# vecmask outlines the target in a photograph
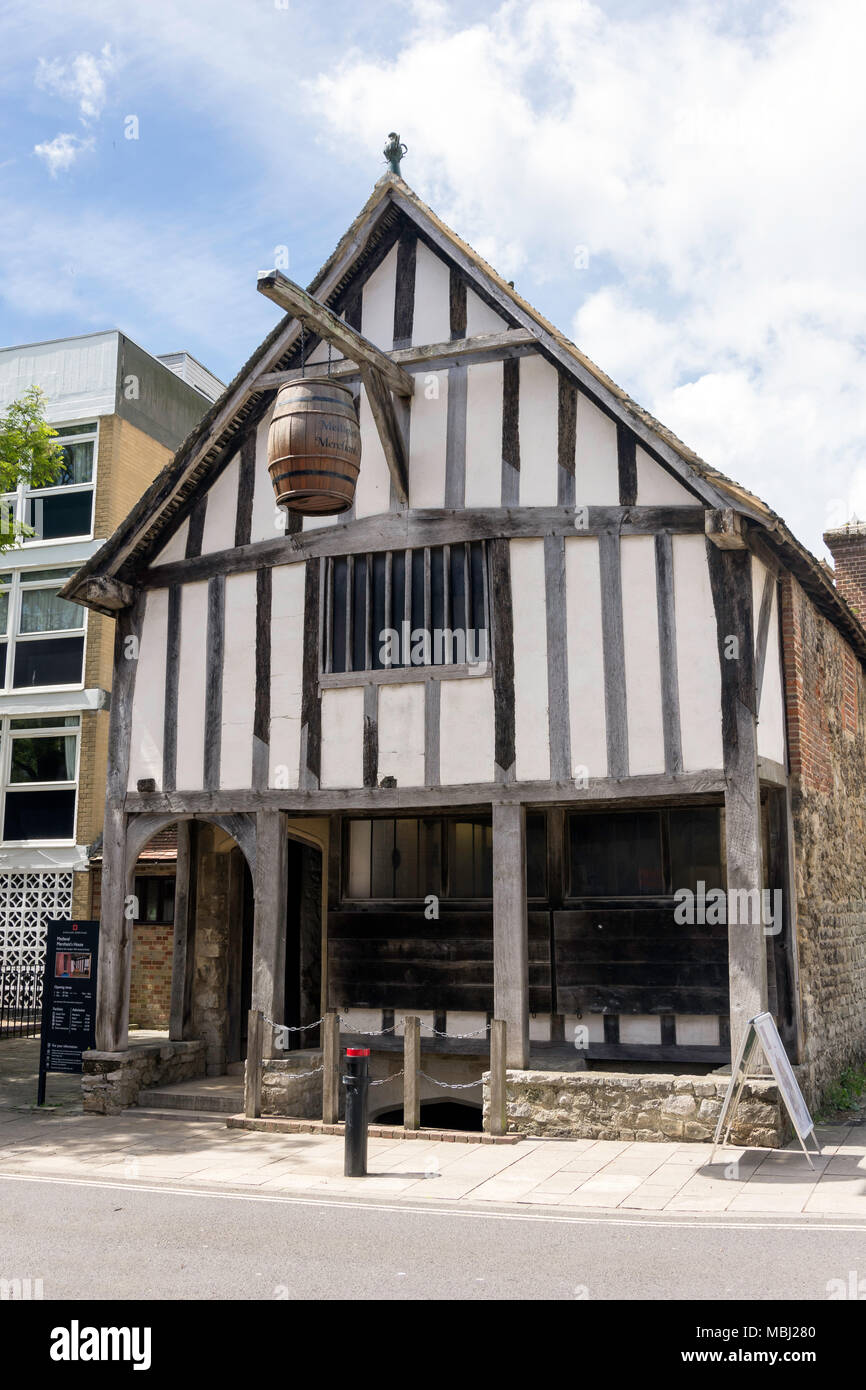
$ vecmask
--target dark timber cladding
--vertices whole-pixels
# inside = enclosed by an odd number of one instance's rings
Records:
[[[397,257],[393,336],[393,348],[398,349],[410,346],[413,332],[417,239],[408,228],[401,234],[397,248]]]
[[[751,552],[747,549],[720,549],[708,539],[707,550],[710,580],[716,614],[721,683],[723,752],[725,776],[727,892],[762,890],[760,795],[757,764],[755,669],[752,607]],[[759,920],[732,922],[729,927],[731,1046],[735,1054],[748,1019],[767,1007],[767,962],[763,923]]]
[[[189,523],[185,553],[186,559],[193,559],[201,556],[201,551],[208,494],[204,491],[192,505],[189,516]]]
[[[666,772],[674,774],[682,771],[682,756],[675,615],[673,579],[672,541],[669,533],[658,533],[655,540],[656,576],[660,664],[662,687],[663,731]]]
[[[632,432],[621,422],[617,422],[617,446],[620,504],[624,506],[636,506],[637,498],[636,441]]]
[[[599,548],[602,606],[602,623],[606,730],[609,777],[621,778],[628,776],[628,737],[620,551],[620,535],[606,533],[599,536]],[[582,763],[578,750],[574,751],[575,762]]]
[[[363,777],[364,787],[376,787],[378,782],[378,686],[372,682],[364,686]]]
[[[318,789],[321,773],[321,704],[318,688],[320,665],[322,604],[321,597],[323,560],[311,559],[306,562],[302,670],[303,683],[301,712],[300,767],[300,787],[305,790]]]
[[[501,502],[503,506],[517,505],[519,501],[519,479],[520,461],[519,438],[519,395],[520,359],[507,359],[503,364],[502,456]]]
[[[182,586],[174,585],[169,590],[168,599],[163,745],[163,772],[162,783],[164,791],[176,790],[176,768],[179,670],[181,626],[181,606]]]
[[[450,266],[449,295],[450,336],[452,341],[464,339],[466,335],[467,311],[467,290],[466,281],[454,265]]]
[[[256,450],[256,429],[250,429],[244,438],[240,453],[238,493],[238,500],[234,543],[236,547],[250,544],[255,476]]]
[[[510,549],[508,539],[499,538],[489,541],[490,603],[491,611],[495,740],[495,776],[497,783],[514,781],[515,767],[515,700],[513,622],[511,592]]]
[[[547,536],[544,540],[547,640],[548,690],[548,708],[551,779],[561,781],[571,777],[567,625],[565,601],[565,543],[563,537]]]
[[[445,475],[445,508],[463,509],[465,501],[466,430],[467,426],[467,366],[459,362],[448,370],[447,381],[446,464]]]
[[[256,606],[255,695],[253,730],[253,783],[255,789],[261,790],[267,787],[269,780],[270,687],[271,677],[271,639],[272,573],[271,569],[259,569],[256,575]]]
[[[217,575],[208,580],[207,629],[207,656],[205,690],[205,718],[204,787],[208,790],[219,789],[221,749],[222,695],[224,647],[225,576]]]
[[[575,502],[575,470],[576,448],[577,398],[577,387],[565,372],[560,371],[558,385],[558,492],[557,501],[560,506],[573,506]]]

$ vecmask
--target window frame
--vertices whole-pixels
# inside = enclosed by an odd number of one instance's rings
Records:
[[[81,751],[82,721],[80,712],[72,711],[30,715],[33,721],[56,718],[57,724],[52,727],[40,727],[33,725],[12,729],[12,722],[20,723],[28,717],[11,711],[0,715],[0,844],[6,847],[26,847],[39,845],[72,846],[76,844],[77,819],[79,804],[79,782]],[[68,837],[16,840],[4,838],[7,797],[26,792],[74,790],[72,834]],[[75,737],[74,778],[47,782],[11,782],[13,744],[17,738],[54,738],[59,737]],[[77,717],[77,725],[62,725],[61,720]]]
[[[0,694],[19,694],[34,691],[42,693],[68,692],[82,690],[85,684],[86,645],[88,621],[88,611],[81,607],[81,626],[71,629],[65,628],[33,633],[21,633],[20,628],[23,591],[34,592],[48,589],[58,591],[77,566],[56,566],[3,569],[3,573],[11,573],[11,582],[7,585],[0,585],[3,591],[9,593],[6,634],[0,634],[0,643],[6,646],[6,662],[4,678],[0,683]],[[18,642],[28,643],[56,639],[61,636],[82,638],[81,678],[74,683],[14,686],[15,655]],[[44,574],[54,570],[58,573],[58,579],[28,579],[28,574]]]
[[[42,488],[35,488],[22,481],[14,493],[3,494],[3,499],[14,500],[13,513],[16,522],[24,523],[30,498],[61,496],[89,490],[92,494],[90,525],[88,532],[46,538],[36,537],[20,539],[19,546],[36,551],[39,547],[54,546],[71,541],[84,541],[94,539],[96,493],[98,480],[98,466],[100,423],[98,418],[89,429],[77,428],[78,422],[52,424],[51,427],[59,431],[77,431],[59,436],[59,441],[63,446],[92,441],[93,453],[91,478],[87,483],[53,485]]]
[[[719,848],[719,863],[723,888],[727,881],[724,808],[723,799],[714,799],[696,807],[685,804],[634,806],[626,808],[599,807],[569,808],[566,817],[564,844],[563,904],[569,909],[598,906],[650,907],[671,905],[675,903],[670,846],[670,813],[675,811],[714,810],[718,818]],[[660,857],[664,891],[658,893],[597,895],[575,893],[573,889],[571,846],[571,826],[573,820],[582,816],[625,816],[648,811],[659,818]]]

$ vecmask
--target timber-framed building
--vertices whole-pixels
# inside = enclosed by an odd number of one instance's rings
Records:
[[[275,1022],[302,1025],[337,1007],[347,1030],[388,1028],[410,1011],[438,1032],[473,1033],[494,1016],[506,1020],[510,1068],[559,1065],[581,1027],[589,1065],[709,1070],[726,1062],[749,1017],[769,1007],[812,1098],[865,1047],[866,979],[863,890],[864,739],[860,714],[866,637],[852,602],[766,505],[702,461],[627,396],[428,209],[398,175],[388,172],[302,299],[276,274],[259,285],[289,310],[111,538],[65,587],[65,596],[117,619],[105,833],[97,1049],[114,1054],[127,1050],[131,931],[125,910],[133,864],[151,837],[177,823],[178,849],[171,1039],[204,1041],[211,1073],[243,1059],[249,1005]],[[340,517],[302,518],[275,508],[266,444],[276,390],[300,374],[303,318],[306,376],[330,375],[354,388],[363,452],[353,508]],[[352,358],[335,320],[378,349],[380,362]],[[751,905],[728,924],[718,899]]]

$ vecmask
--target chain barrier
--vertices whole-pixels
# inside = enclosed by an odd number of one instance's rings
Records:
[[[381,1086],[404,1075],[404,1071],[403,1069],[386,1077],[381,1079],[369,1082],[369,1087]]]
[[[468,1083],[447,1083],[438,1079],[419,1069],[417,1074],[440,1088],[456,1090],[471,1089],[483,1085],[482,1079]]]
[[[292,1026],[278,1023],[263,1014],[263,1021],[272,1027],[282,1032],[291,1033],[309,1031],[319,1026],[326,1021],[324,1017],[308,1025]]]

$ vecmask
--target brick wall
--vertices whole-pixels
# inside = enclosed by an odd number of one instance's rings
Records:
[[[781,610],[794,833],[801,1004],[804,1034],[803,1081],[813,1107],[846,1065],[866,1059],[866,730],[859,714],[866,692],[863,668],[837,630],[820,614],[793,576],[783,578]]]
[[[173,926],[143,924],[135,926],[133,934],[133,951],[130,998],[130,1022],[141,1027],[156,1028],[168,1028],[170,1013],[173,939]]]
[[[824,532],[824,540],[833,555],[836,587],[862,621],[866,618],[866,524],[853,522],[848,525]]]

